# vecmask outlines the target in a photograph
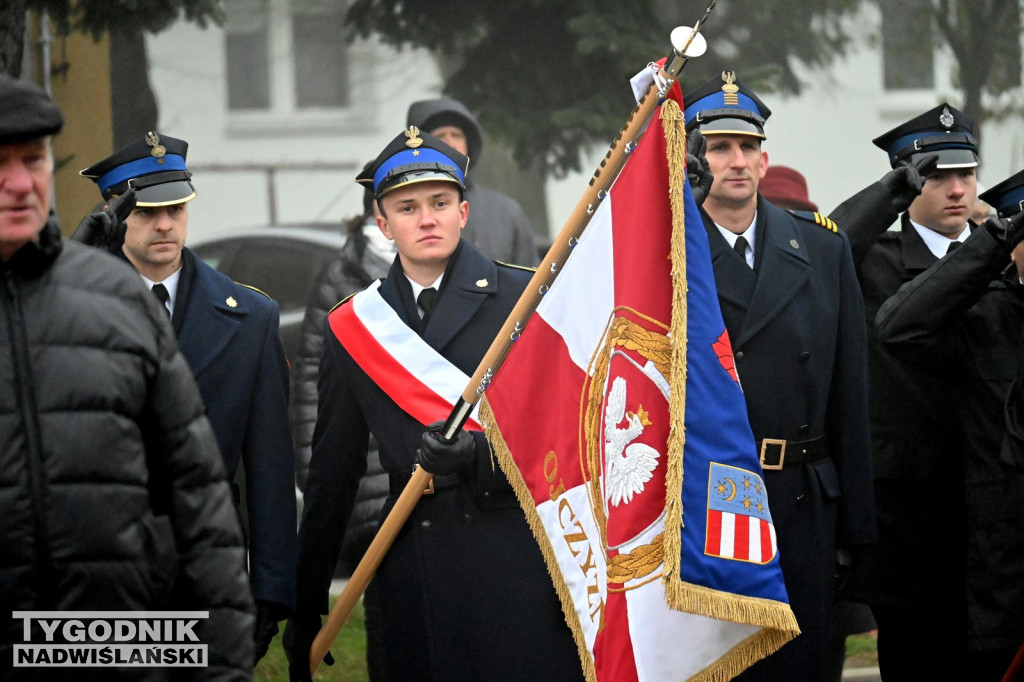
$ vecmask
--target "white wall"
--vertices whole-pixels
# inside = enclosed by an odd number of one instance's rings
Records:
[[[397,50],[374,41],[356,43],[351,49],[353,94],[359,98],[348,110],[328,112],[249,113],[228,112],[223,31],[215,26],[204,29],[182,22],[167,31],[147,38],[152,81],[160,111],[159,131],[189,141],[188,165],[193,171],[199,197],[190,206],[190,236],[268,223],[267,181],[263,173],[202,170],[214,164],[341,164],[343,170],[289,171],[278,174],[276,197],[279,223],[336,222],[361,211],[362,190],[353,178],[404,126],[407,107],[413,101],[438,95],[442,83],[434,60],[425,50]]]

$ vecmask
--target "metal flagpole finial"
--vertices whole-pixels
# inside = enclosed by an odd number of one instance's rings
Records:
[[[717,0],[712,0],[700,20],[692,27],[680,26],[673,30],[670,37],[673,47],[673,55],[666,65],[665,72],[671,78],[675,78],[679,73],[689,58],[698,57],[704,54],[707,48],[707,43],[699,32],[717,3]]]

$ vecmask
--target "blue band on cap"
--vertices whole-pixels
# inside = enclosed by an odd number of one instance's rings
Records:
[[[411,149],[404,150],[387,159],[377,170],[374,175],[374,191],[376,192],[381,184],[388,176],[391,171],[399,167],[413,164],[440,163],[450,167],[461,184],[465,184],[464,175],[462,171],[454,161],[439,151],[424,147],[415,150]]]
[[[747,110],[761,117],[760,111],[753,99],[741,93],[736,93],[739,105],[726,104],[725,99],[726,93],[719,91],[688,105],[685,111],[685,121],[688,125],[698,113],[707,109],[734,108]]]
[[[891,158],[905,149],[914,145],[915,141],[928,139],[928,144],[920,146],[918,150],[967,149],[977,153],[977,147],[963,141],[963,133],[939,130],[922,130],[896,139],[889,144],[887,152]],[[941,137],[948,133],[951,137],[948,143],[932,141],[937,137]]]
[[[1021,201],[1024,201],[1024,185],[1023,185],[1010,190],[999,197],[996,207],[997,211],[1001,214],[1005,213],[1007,209],[1014,208],[1019,209]]]
[[[185,160],[181,155],[167,154],[162,157],[162,163],[155,157],[150,156],[132,161],[114,168],[101,176],[97,182],[101,192],[106,192],[110,188],[130,179],[153,173],[172,170],[187,170]]]

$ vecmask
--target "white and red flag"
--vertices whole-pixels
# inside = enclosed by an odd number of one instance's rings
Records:
[[[706,234],[685,178],[685,124],[677,101],[668,98],[656,113],[622,171],[486,391],[479,415],[500,463],[513,485],[543,552],[579,649],[588,681],[728,680],[799,633],[786,597],[764,485],[715,290]]]

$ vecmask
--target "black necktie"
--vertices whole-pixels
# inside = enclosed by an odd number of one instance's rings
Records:
[[[166,313],[170,317],[170,311],[167,307],[167,303],[170,297],[167,288],[161,283],[157,283],[152,286],[151,291],[154,296],[160,303]]]
[[[951,241],[947,248],[946,255],[950,254],[960,247],[962,243],[958,241]]]
[[[430,287],[422,290],[418,296],[417,301],[418,306],[424,311],[422,319],[425,325],[436,303],[438,293],[436,289]]]
[[[746,265],[747,263],[746,252],[748,245],[748,243],[744,236],[739,236],[734,244],[733,248],[736,252],[741,258]]]

